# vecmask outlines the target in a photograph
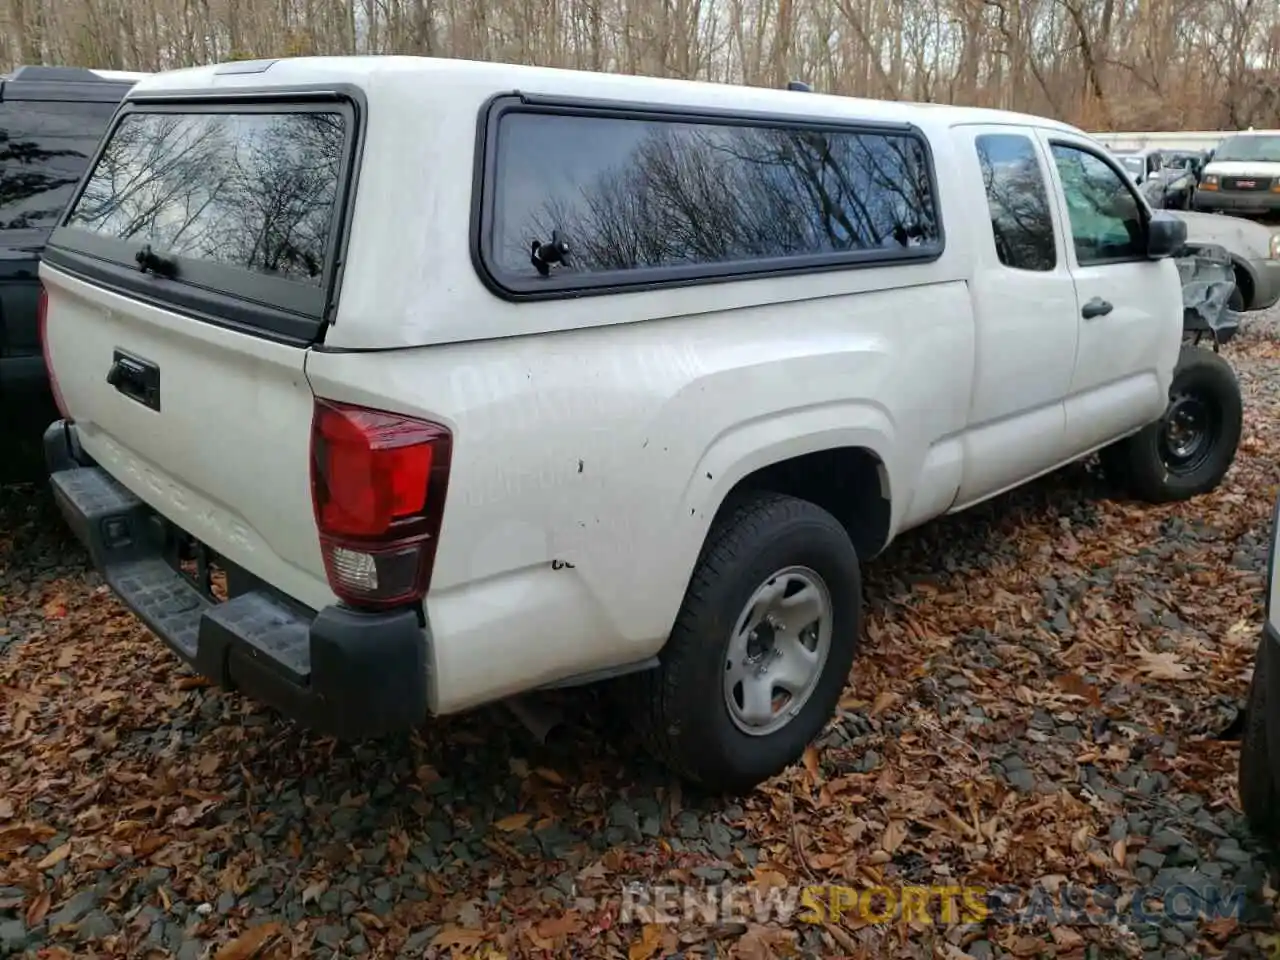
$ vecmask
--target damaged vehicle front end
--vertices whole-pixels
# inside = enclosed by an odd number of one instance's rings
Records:
[[[1191,244],[1175,258],[1182,284],[1184,340],[1198,347],[1207,337],[1215,353],[1239,332],[1242,315],[1228,306],[1237,287],[1232,258],[1224,247],[1214,244]]]

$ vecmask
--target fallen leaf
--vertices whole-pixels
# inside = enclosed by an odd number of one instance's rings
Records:
[[[805,768],[809,775],[811,782],[816,783],[820,780],[819,760],[816,748],[811,744],[805,748],[803,755],[803,761]]]
[[[313,901],[317,901],[322,894],[327,890],[329,885],[327,881],[322,880],[311,884],[305,888],[302,894],[302,903],[304,906]]]
[[[510,815],[495,822],[494,827],[507,833],[524,829],[533,819],[532,815],[528,813],[519,813]]]
[[[483,942],[485,938],[483,931],[466,929],[455,925],[449,925],[438,932],[432,940],[432,946],[445,947],[473,947]]]
[[[1136,653],[1139,663],[1138,669],[1154,679],[1169,680],[1187,680],[1193,677],[1192,671],[1177,659],[1176,655],[1170,652],[1153,652],[1139,649]]]
[[[884,691],[877,696],[871,708],[870,713],[871,716],[876,716],[895,704],[900,699],[897,693],[888,691]]]
[[[139,857],[147,857],[166,846],[170,841],[169,837],[162,835],[150,835],[142,838],[134,844],[135,855]]]
[[[544,767],[540,767],[535,769],[534,773],[541,778],[552,784],[559,785],[564,785],[564,778],[554,770]]]
[[[584,928],[584,923],[576,911],[570,910],[561,916],[544,920],[537,925],[537,931],[543,937],[551,939],[564,936],[569,936],[579,932]]]
[[[658,924],[646,924],[642,929],[640,938],[633,942],[628,951],[628,960],[649,960],[662,945],[662,927]]]
[[[65,860],[69,855],[71,851],[71,844],[69,840],[50,852],[37,864],[37,868],[41,870],[46,870]]]
[[[26,913],[26,923],[28,927],[36,927],[41,923],[49,911],[52,901],[50,891],[44,891],[38,895],[29,907]]]
[[[1054,926],[1049,929],[1056,944],[1067,949],[1072,949],[1083,945],[1084,941],[1083,937],[1077,932],[1070,927],[1062,926]]]
[[[906,838],[907,831],[904,825],[899,821],[890,821],[881,838],[880,847],[883,851],[892,854],[898,849]]]
[[[280,924],[274,922],[252,928],[236,939],[223,946],[215,956],[215,960],[248,960],[257,955],[270,939],[280,931]]]
[[[6,819],[10,819],[14,816],[15,810],[12,800],[8,798],[0,798],[0,820]]]

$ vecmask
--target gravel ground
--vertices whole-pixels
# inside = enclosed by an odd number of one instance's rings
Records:
[[[1089,467],[1081,466],[905,536],[867,571],[870,612],[864,646],[839,716],[805,761],[737,804],[693,796],[646,760],[595,691],[565,694],[568,727],[541,746],[501,707],[433,723],[412,738],[349,747],[302,732],[251,702],[203,685],[115,603],[64,530],[43,488],[13,486],[0,492],[0,956],[244,958],[298,956],[674,956],[1131,957],[1262,956],[1276,917],[1266,864],[1243,826],[1235,790],[1237,709],[1243,704],[1260,618],[1280,427],[1280,311],[1270,311],[1226,349],[1246,388],[1247,422],[1239,460],[1220,491],[1195,503],[1152,509],[1112,499]],[[836,922],[704,922],[697,916],[643,926],[620,914],[625,883],[749,884],[752,891],[802,884],[976,884],[1055,892],[1065,884],[1120,898],[1144,887],[1246,890],[1241,912],[1216,919],[1122,915],[1113,922],[875,924],[853,911]]]

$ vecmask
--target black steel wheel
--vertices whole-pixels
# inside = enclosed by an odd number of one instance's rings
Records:
[[[1141,431],[1101,451],[1104,469],[1111,479],[1139,499],[1155,503],[1184,500],[1216,489],[1234,461],[1242,430],[1242,399],[1237,378],[1228,362],[1212,350],[1184,344],[1174,375],[1169,404],[1162,418]]]

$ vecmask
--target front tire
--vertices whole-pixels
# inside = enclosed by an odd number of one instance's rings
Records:
[[[712,526],[670,638],[659,657],[660,666],[631,683],[637,724],[651,751],[680,776],[712,793],[745,793],[797,761],[833,715],[853,662],[861,627],[861,580],[857,554],[846,530],[831,514],[810,502],[770,493],[751,493],[723,511]]]
[[[1185,500],[1215,490],[1233,463],[1241,435],[1243,414],[1240,388],[1232,367],[1218,354],[1196,346],[1184,345],[1174,372],[1169,404],[1161,420],[1101,451],[1102,464],[1108,476],[1135,497],[1154,504]]]

